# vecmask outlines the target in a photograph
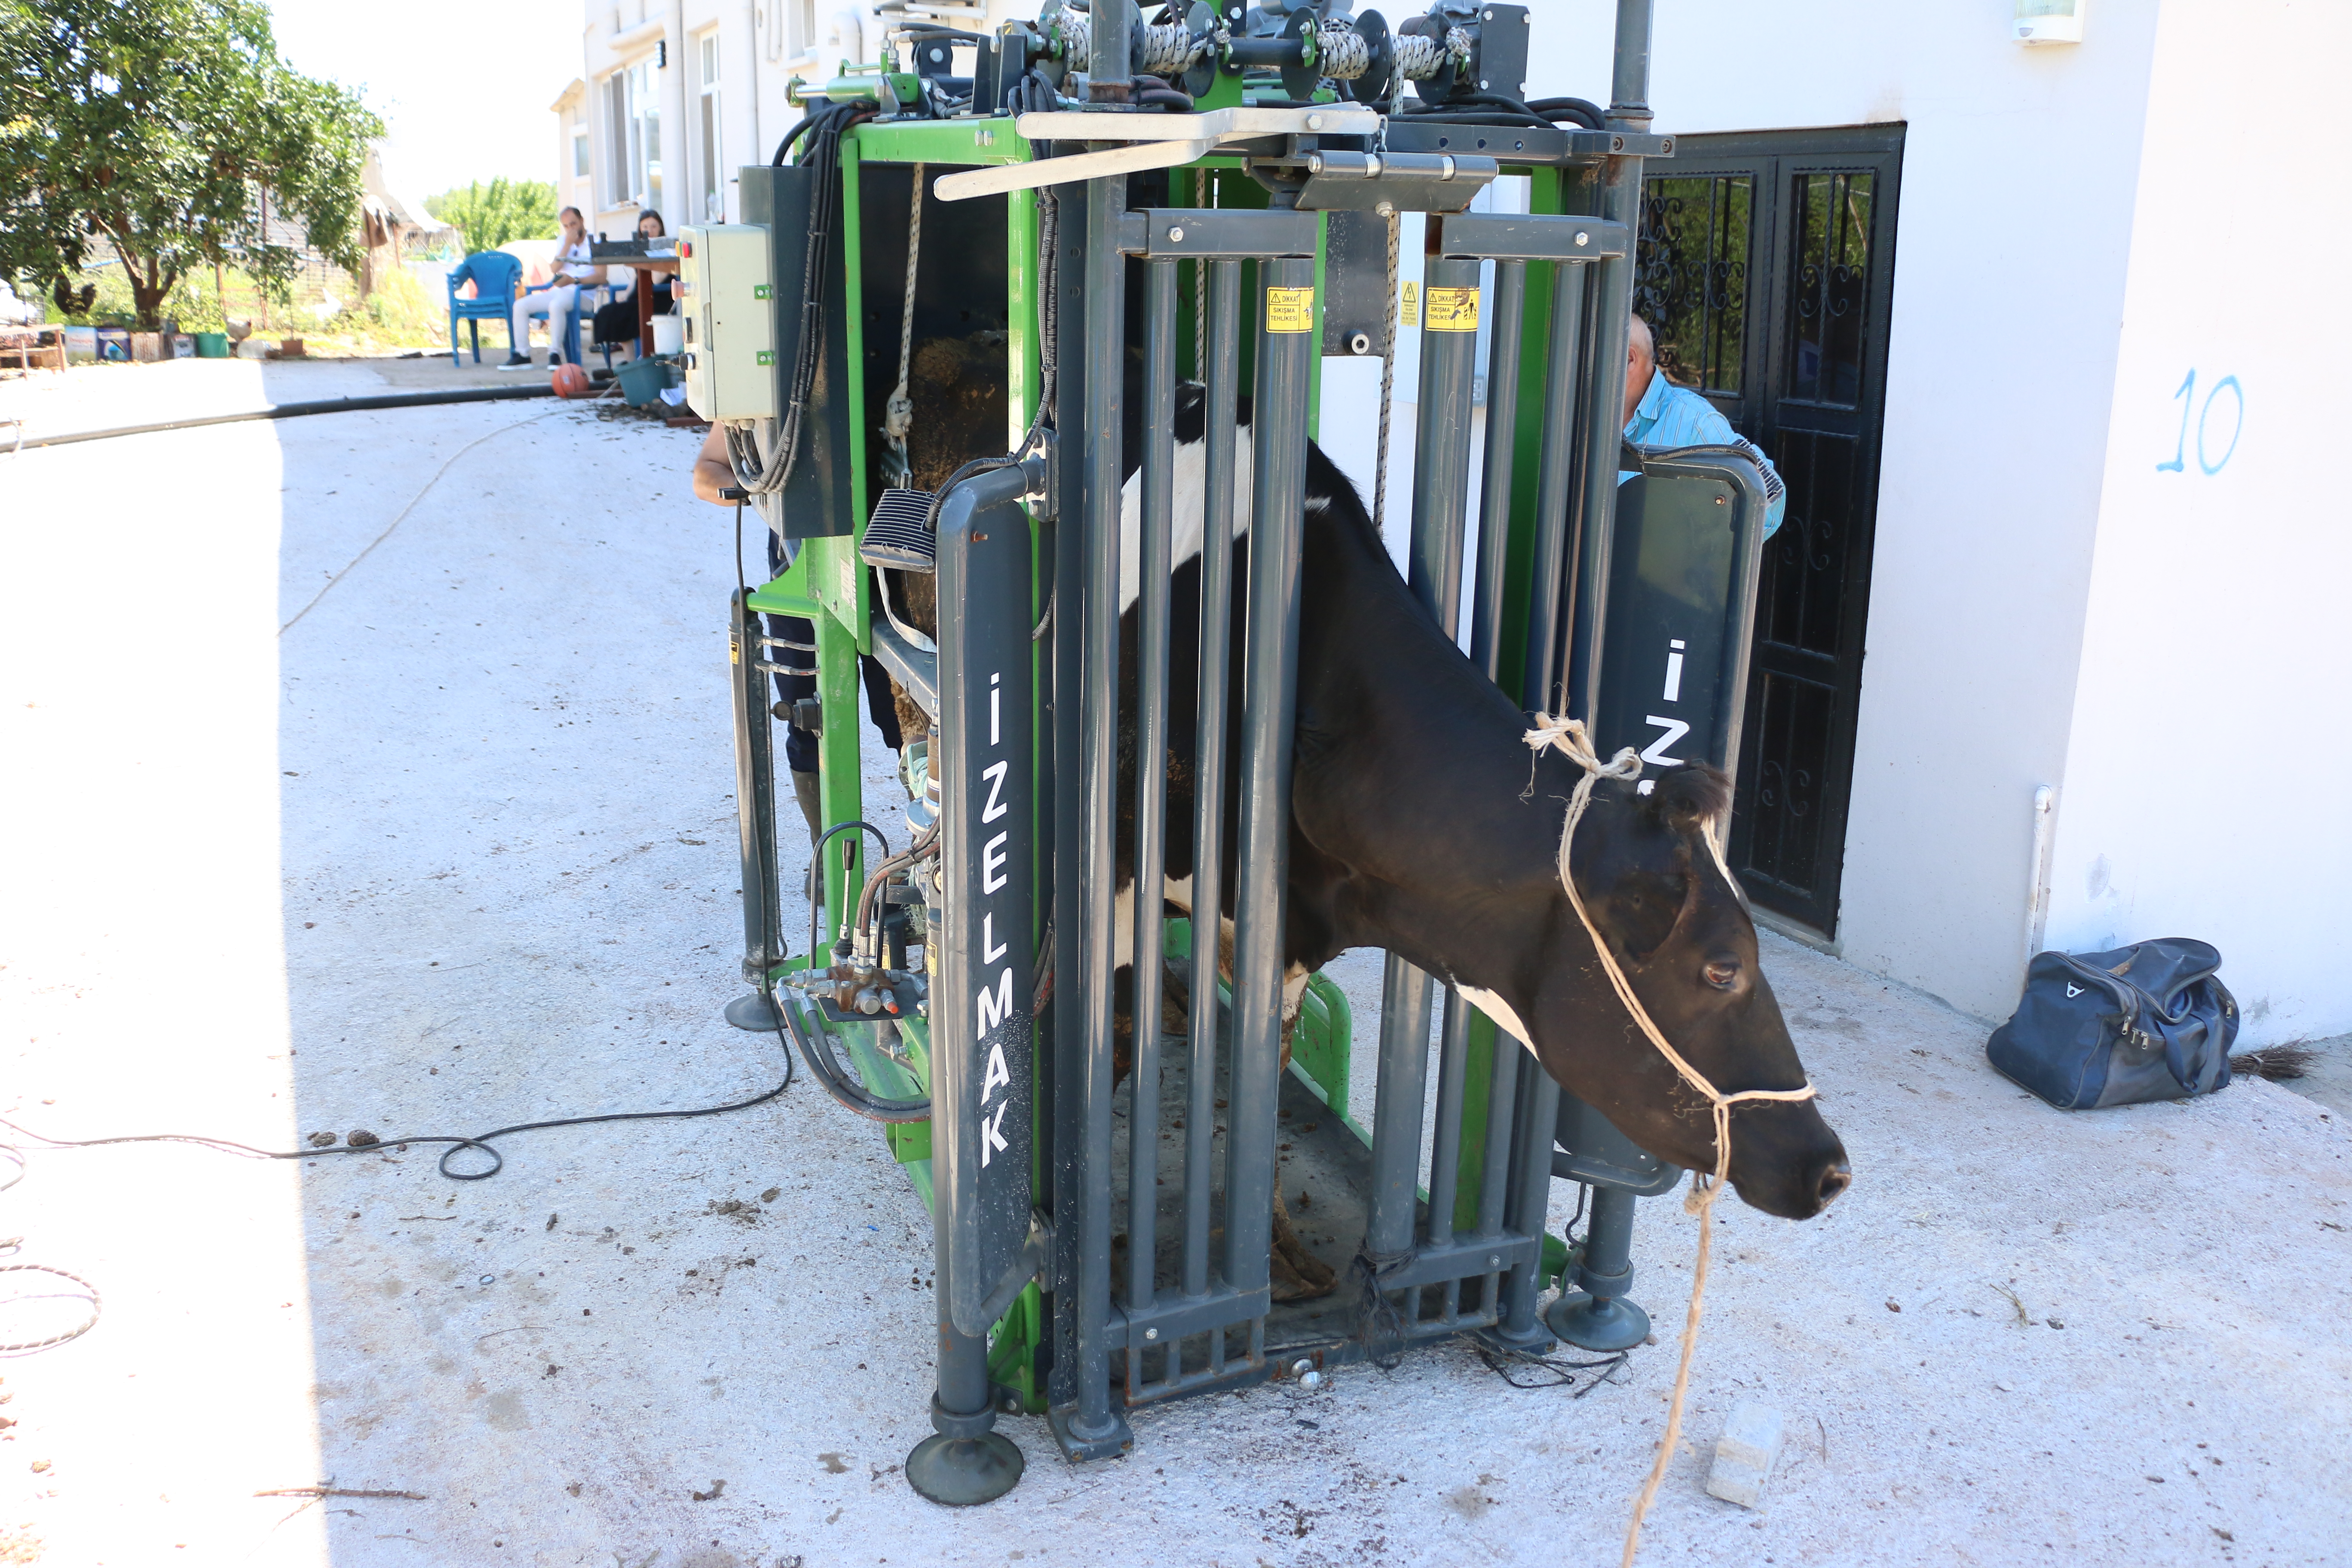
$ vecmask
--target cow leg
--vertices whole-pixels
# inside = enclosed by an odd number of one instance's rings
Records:
[[[1271,1258],[1272,1298],[1278,1302],[1314,1300],[1330,1294],[1337,1285],[1336,1272],[1311,1252],[1297,1236],[1287,1211],[1286,1202],[1278,1173],[1274,1194]],[[1281,1029],[1281,1071],[1286,1074],[1290,1065],[1292,1043],[1308,971],[1296,968],[1286,976]]]
[[[1272,1243],[1270,1250],[1271,1297],[1275,1301],[1286,1302],[1318,1299],[1332,1292],[1338,1280],[1334,1271],[1313,1254],[1297,1234],[1287,1211],[1286,1199],[1278,1179],[1274,1195]]]

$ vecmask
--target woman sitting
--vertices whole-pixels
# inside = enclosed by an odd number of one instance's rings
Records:
[[[596,310],[593,324],[593,340],[597,345],[637,344],[639,337],[638,306],[633,286]],[[669,312],[672,303],[672,279],[668,274],[656,275],[651,296],[653,315]],[[637,222],[637,236],[648,241],[663,237],[666,233],[663,218],[657,210],[647,209],[641,213]]]

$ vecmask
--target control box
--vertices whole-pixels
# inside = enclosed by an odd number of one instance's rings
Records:
[[[687,226],[679,234],[678,312],[684,319],[683,359],[688,402],[695,413],[717,423],[776,417],[778,411],[773,290],[768,230],[757,225]]]

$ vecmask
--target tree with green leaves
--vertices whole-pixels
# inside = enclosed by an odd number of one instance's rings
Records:
[[[427,214],[458,229],[467,255],[498,248],[513,240],[554,238],[559,232],[556,190],[552,183],[495,178],[425,198]]]
[[[282,300],[307,246],[355,272],[363,245],[362,173],[368,142],[384,134],[382,121],[345,88],[303,76],[278,58],[266,7],[250,0],[0,0],[0,273],[33,279],[71,312],[70,280],[101,238],[125,267],[140,326],[152,330],[174,286],[194,269],[233,262]]]

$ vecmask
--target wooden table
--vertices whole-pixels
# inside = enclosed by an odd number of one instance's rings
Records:
[[[674,255],[666,257],[647,257],[632,263],[635,273],[633,296],[636,303],[639,331],[638,345],[640,355],[650,357],[654,352],[650,322],[653,316],[653,289],[660,275],[677,273],[679,269],[679,260]]]
[[[15,357],[25,372],[34,368],[36,357],[55,354],[55,370],[62,374],[67,370],[67,354],[62,329],[32,326],[0,327],[0,357]],[[45,335],[53,340],[46,344],[40,341]]]

